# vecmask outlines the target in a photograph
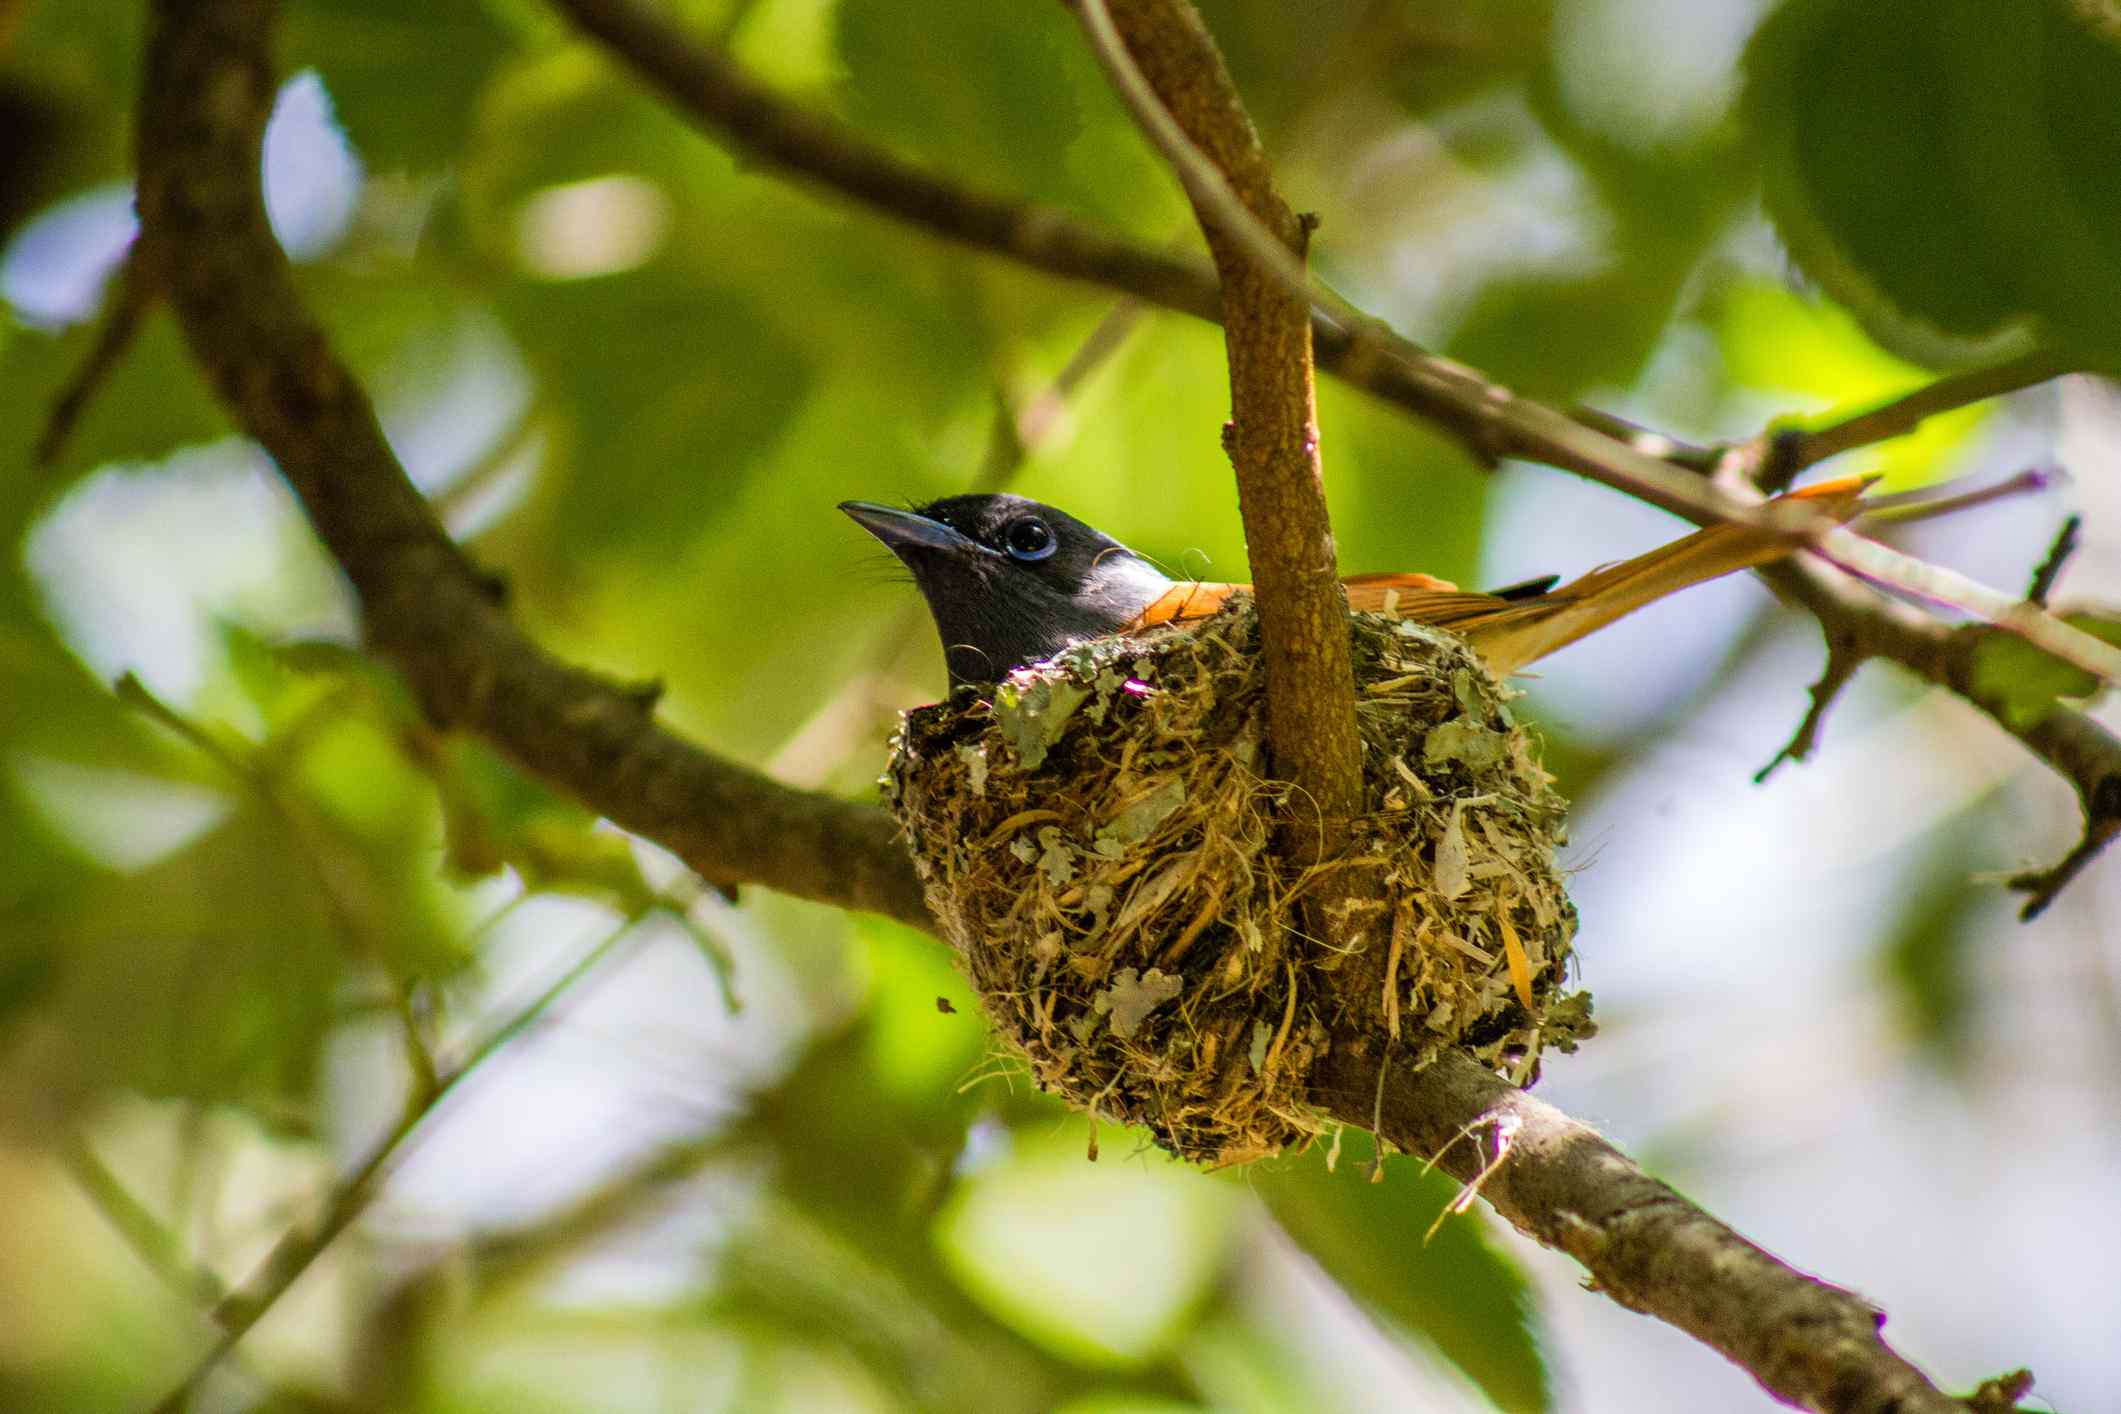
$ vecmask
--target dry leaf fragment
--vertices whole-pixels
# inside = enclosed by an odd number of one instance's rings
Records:
[[[1435,846],[1434,889],[1442,898],[1453,899],[1464,893],[1469,883],[1469,853],[1463,827],[1464,801],[1454,801],[1446,828]]]
[[[1181,978],[1163,973],[1160,969],[1152,968],[1142,975],[1131,967],[1120,970],[1113,978],[1110,987],[1097,994],[1094,1005],[1098,1011],[1108,1014],[1110,1027],[1114,1035],[1123,1039],[1131,1038],[1151,1012],[1179,994],[1183,984]]]

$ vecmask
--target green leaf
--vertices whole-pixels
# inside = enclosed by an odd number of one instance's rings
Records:
[[[2073,346],[2089,358],[2121,363],[2121,334],[2110,317],[2121,293],[2121,131],[2111,94],[2121,90],[2121,48],[2088,7],[2052,0],[1998,6],[1983,0],[1793,0],[1762,28],[1749,51],[1745,111],[1765,150],[1767,206],[1805,272],[1854,310],[1882,343],[1924,363],[1997,355],[2042,339]]]
[[[1444,4],[1425,3],[1419,12],[1378,7],[1372,13],[1385,21],[1370,33],[1395,34],[1387,25],[1400,25],[1433,41],[1406,43],[1386,52],[1394,62],[1382,85],[1412,113],[1428,115],[1506,84],[1520,83],[1550,59],[1554,0],[1451,0]],[[1252,13],[1301,16],[1306,6],[1253,6]],[[1286,67],[1287,46],[1263,58],[1271,66]]]
[[[933,938],[870,913],[851,917],[852,928],[869,960],[868,1023],[863,1032],[877,1085],[909,1108],[937,1102],[938,1097],[951,1095],[976,1066],[991,1041],[980,1006],[944,948],[937,948]]]
[[[928,0],[914,15],[901,0],[844,0],[837,6],[837,46],[847,72],[841,99],[862,132],[978,185],[1001,191],[1024,191],[1058,201],[1081,196],[1084,189],[1069,176],[1068,152],[1083,129],[1082,105],[1083,47],[1075,26],[1062,7],[995,5],[986,0]]]
[[[307,0],[289,9],[280,51],[286,73],[313,67],[322,75],[338,118],[369,168],[382,171],[432,168],[459,156],[474,108],[496,66],[512,47],[512,37],[478,0]]]
[[[999,731],[1018,754],[1022,771],[1035,771],[1044,763],[1051,747],[1060,740],[1072,715],[1092,696],[1092,690],[1064,677],[1043,677],[1026,686],[1006,681],[998,687],[994,701],[995,718]]]
[[[937,1222],[936,1237],[943,1259],[971,1294],[996,1317],[1063,1358],[1091,1365],[1137,1368],[1165,1352],[1190,1329],[1226,1258],[1236,1207],[1236,1192],[1160,1155],[1126,1162],[1087,1163],[1073,1136],[1058,1143],[1027,1146],[962,1183]]]
[[[2021,299],[2041,323],[2043,335],[2121,368],[2121,332],[2114,316],[2121,303],[2121,110],[2121,14],[2106,0],[2048,0],[2005,7],[2011,22],[1999,24],[1996,7],[1978,0],[1958,0],[1945,34],[1963,88],[1954,93],[1967,109],[1962,129],[1967,155],[1966,191],[1995,258],[2016,273]]]
[[[308,1102],[350,958],[312,873],[289,843],[281,818],[253,804],[191,844],[137,874],[115,877],[57,910],[38,929],[60,949],[64,980],[47,1013],[70,1041],[75,1086],[123,1085],[150,1095],[179,1095],[242,1106],[275,1123]]]
[[[543,400],[575,425],[576,447],[548,463],[532,508],[552,539],[576,553],[622,551],[656,556],[690,543],[719,518],[803,404],[813,381],[806,350],[780,332],[770,308],[683,275],[652,268],[593,281],[508,288],[499,309],[536,373]]]
[[[1998,631],[1986,634],[1974,654],[1970,690],[1976,698],[1995,705],[2007,727],[2023,729],[2038,723],[2059,701],[2087,699],[2103,688],[2097,677],[2032,645],[2020,637]],[[2121,615],[2078,612],[2062,615],[2065,622],[2108,643],[2121,644]]]
[[[1488,1243],[1478,1217],[1450,1216],[1424,1241],[1439,1212],[1460,1193],[1456,1182],[1404,1158],[1386,1164],[1383,1182],[1370,1183],[1373,1150],[1371,1137],[1347,1130],[1335,1171],[1329,1172],[1321,1145],[1289,1163],[1254,1167],[1254,1187],[1289,1234],[1386,1328],[1419,1336],[1463,1371],[1504,1411],[1543,1411],[1552,1401],[1529,1284],[1514,1263]]]

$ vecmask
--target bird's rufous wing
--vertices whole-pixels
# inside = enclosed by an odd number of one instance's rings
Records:
[[[1147,607],[1122,631],[1131,633],[1166,624],[1184,623],[1212,617],[1236,594],[1249,593],[1251,586],[1247,584],[1187,581],[1175,583]]]
[[[1450,582],[1417,573],[1360,575],[1343,581],[1352,609],[1385,613],[1452,630],[1472,641],[1497,677],[1511,673],[1670,593],[1736,571],[1769,563],[1791,552],[1795,544],[1788,536],[1738,523],[1713,525],[1635,558],[1599,569],[1540,596],[1516,600],[1456,589]],[[1127,631],[1208,618],[1249,585],[1202,582],[1177,583],[1142,612]],[[1787,493],[1775,502],[1802,501],[1844,521],[1861,511],[1861,494],[1872,478],[1846,477]]]

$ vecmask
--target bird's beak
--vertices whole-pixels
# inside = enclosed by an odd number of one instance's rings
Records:
[[[850,500],[841,502],[838,507],[896,554],[924,550],[959,555],[970,555],[984,550],[978,543],[949,526],[911,511],[874,503]]]

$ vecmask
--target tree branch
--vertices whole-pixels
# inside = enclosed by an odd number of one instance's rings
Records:
[[[1771,433],[1762,436],[1777,448],[1766,457],[1774,472],[1760,480],[1769,489],[1779,489],[1805,469],[1840,453],[1907,434],[1931,417],[2052,380],[2072,371],[2071,365],[2051,351],[2036,350],[2003,363],[1949,375],[1871,409],[1843,417],[1811,430],[1793,428],[1778,439]]]
[[[59,1153],[73,1180],[135,1254],[152,1271],[178,1296],[197,1306],[213,1308],[225,1298],[226,1290],[211,1269],[191,1262],[182,1239],[150,1211],[106,1165],[85,1136],[76,1132],[63,1139]]]
[[[1964,1406],[1942,1393],[1878,1337],[1883,1314],[1856,1295],[1790,1268],[1646,1173],[1591,1129],[1457,1053],[1447,1051],[1419,1072],[1397,1056],[1383,1059],[1355,1045],[1336,1044],[1315,1078],[1314,1097],[1340,1120],[1377,1131],[1407,1153],[1434,1157],[1436,1165],[1470,1186],[1519,1231],[1580,1261],[1595,1287],[1623,1305],[1675,1325],[1740,1365],[1773,1396],[1803,1408],[1846,1414],[1965,1414]]]
[[[2029,922],[2121,833],[2121,740],[2084,713],[2057,703],[2035,721],[2022,723],[1976,672],[1984,649],[2001,630],[1982,625],[1946,625],[1826,565],[1792,560],[1760,570],[1770,585],[1814,614],[1827,636],[1831,660],[1838,653],[1844,677],[1869,658],[1889,660],[1954,692],[2002,726],[2075,789],[2085,822],[2081,842],[2055,867],[2018,876],[2011,885],[2029,895],[2020,917]],[[1819,724],[1807,714],[1814,737]]]
[[[657,727],[642,696],[551,659],[521,633],[494,601],[488,581],[447,536],[389,448],[368,400],[298,303],[287,260],[269,231],[257,178],[263,128],[275,90],[268,40],[272,0],[157,0],[139,123],[141,251],[171,302],[196,357],[242,427],[269,451],[361,599],[367,642],[402,672],[434,722],[482,735],[514,760],[629,829],[661,842],[712,884],[753,883],[926,925],[918,882],[888,817],[874,809],[794,790],[693,747]]]
[[[1362,810],[1363,792],[1347,614],[1324,492],[1313,384],[1311,308],[1280,265],[1293,267],[1300,290],[1306,227],[1275,191],[1266,156],[1212,39],[1188,0],[1076,0],[1076,8],[1098,58],[1151,137],[1172,159],[1191,198],[1219,272],[1233,411],[1224,442],[1233,462],[1260,620],[1268,704],[1268,743],[1275,776],[1295,784],[1301,801],[1283,819],[1284,848],[1301,865],[1340,854],[1349,821]],[[1257,226],[1265,240],[1242,237]]]

